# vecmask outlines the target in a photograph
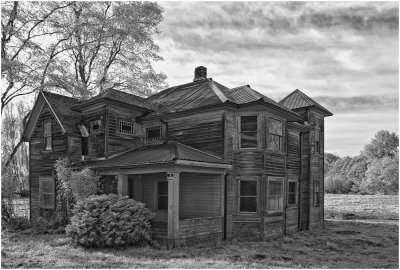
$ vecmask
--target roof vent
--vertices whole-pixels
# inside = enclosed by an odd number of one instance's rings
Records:
[[[203,66],[200,66],[195,68],[194,76],[194,80],[192,81],[195,81],[202,80],[207,78],[207,68]]]

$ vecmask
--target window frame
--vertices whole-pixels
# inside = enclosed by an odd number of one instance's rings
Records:
[[[56,195],[55,184],[55,178],[52,176],[39,176],[39,208],[42,209],[55,209],[55,199]],[[45,181],[49,181],[52,183],[53,187],[53,192],[51,193],[47,192],[43,192],[43,184],[41,184]],[[52,205],[43,205],[43,196],[44,194],[48,195],[52,195]]]
[[[299,181],[297,180],[288,180],[287,198],[287,203],[288,207],[294,207],[298,206],[299,200]],[[294,192],[295,197],[295,203],[290,203],[289,200],[290,195],[293,194]],[[290,186],[289,188],[290,183],[294,183],[295,185],[295,191],[293,192],[290,192]]]
[[[319,206],[320,204],[320,184],[319,182],[314,180],[313,191],[313,200],[314,206]]]
[[[145,128],[145,140],[146,142],[150,142],[161,141],[163,137],[163,127],[160,123],[160,125],[149,126]],[[160,131],[160,136],[157,138],[156,138],[149,140],[148,137],[148,130],[151,129],[156,129],[157,127]]]
[[[238,213],[245,214],[257,214],[259,211],[258,199],[259,197],[259,179],[248,179],[244,178],[238,180],[238,186],[237,184],[238,190],[238,200],[237,209]],[[241,197],[251,197],[251,198],[255,197],[256,199],[256,211],[252,212],[248,211],[241,211],[240,206]],[[256,194],[255,196],[247,195],[243,195],[243,196],[239,193],[241,193],[241,182],[243,182],[244,181],[252,181],[256,182]]]
[[[281,152],[285,152],[285,148],[284,143],[285,143],[284,138],[285,133],[284,130],[284,121],[283,119],[279,119],[275,117],[271,116],[267,116],[266,126],[265,139],[266,149],[268,150]],[[274,133],[270,133],[269,130],[270,124],[270,120],[272,120],[279,121],[281,124],[281,135]],[[279,138],[279,149],[270,148],[268,142],[269,142],[268,138],[270,134]]]
[[[124,135],[135,135],[136,132],[135,131],[136,124],[137,123],[123,120],[118,120],[118,133]],[[123,132],[122,127],[123,125],[130,126],[131,128],[131,132]]]
[[[260,131],[260,124],[259,122],[260,116],[259,114],[251,113],[247,113],[245,114],[240,114],[238,118],[238,148],[241,149],[245,150],[252,149],[259,149],[260,145],[260,139],[259,141]],[[256,119],[257,126],[257,130],[255,131],[244,131],[245,132],[256,132],[256,136],[257,146],[255,147],[243,148],[241,144],[241,135],[243,131],[242,131],[241,129],[242,117],[247,117],[250,116],[255,116],[257,120]]]
[[[46,151],[52,151],[53,149],[53,143],[52,136],[53,138],[52,131],[52,119],[48,119],[43,121],[43,141],[42,139],[43,145],[43,150]],[[50,130],[50,131],[47,137],[46,135],[46,124],[49,124]],[[47,145],[47,140],[50,140],[50,147],[48,150]]]
[[[166,180],[157,180],[156,183],[156,196],[155,209],[159,211],[168,211],[168,180],[164,179]],[[165,183],[167,186],[167,194],[165,195],[160,195],[167,198],[167,204],[165,209],[162,208],[161,210],[159,207],[159,196],[160,198],[159,189],[159,184],[161,183]]]
[[[284,187],[285,179],[286,178],[282,177],[268,176],[267,179],[266,201],[266,210],[268,214],[273,213],[283,213],[285,205],[284,206],[285,199],[284,201],[285,189]],[[273,210],[269,210],[269,201],[270,197],[280,197],[280,200],[282,205],[282,209]],[[273,182],[271,181],[280,182],[281,184],[281,195],[271,195],[269,194],[270,186],[270,182]]]

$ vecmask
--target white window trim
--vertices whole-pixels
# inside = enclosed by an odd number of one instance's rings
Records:
[[[39,207],[42,209],[55,209],[55,181],[54,177],[50,176],[39,176]],[[53,197],[53,205],[51,206],[43,206],[43,202],[42,197],[43,194],[52,195]],[[44,192],[43,191],[42,185],[44,185],[41,183],[45,181],[51,181],[53,185],[53,191],[52,193]]]
[[[120,134],[129,135],[134,135],[135,133],[135,127],[136,123],[122,120],[119,120],[118,123],[118,131]],[[122,125],[126,125],[131,127],[131,131],[130,132],[126,132],[122,130]]]
[[[260,115],[256,113],[245,113],[247,114],[242,114],[238,115],[238,148],[241,149],[245,150],[258,149],[260,148]],[[246,148],[242,148],[241,145],[241,117],[243,116],[256,116],[257,118],[257,147]]]
[[[238,213],[245,214],[257,214],[259,211],[258,199],[259,197],[259,179],[249,179],[243,178],[245,179],[239,179],[237,184],[238,190],[237,195],[238,193],[238,202],[237,209]],[[243,197],[255,197],[253,196],[241,196],[240,192],[241,182],[243,181],[255,181],[256,183],[256,211],[254,212],[244,211],[240,211],[240,198]]]
[[[267,177],[267,181],[266,200],[266,209],[267,213],[283,213],[284,209],[284,196],[285,192],[284,187],[284,177],[276,177],[269,176]],[[268,210],[269,206],[268,204],[269,198],[269,197],[281,197],[282,203],[282,209],[280,210]],[[270,181],[280,181],[281,183],[281,189],[282,191],[281,196],[278,195],[270,196],[269,193],[270,184],[269,186]]]

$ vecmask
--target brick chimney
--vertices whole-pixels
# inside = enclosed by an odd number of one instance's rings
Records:
[[[203,66],[198,66],[200,67],[196,67],[194,73],[194,78],[193,82],[194,81],[202,80],[207,78],[207,68]]]

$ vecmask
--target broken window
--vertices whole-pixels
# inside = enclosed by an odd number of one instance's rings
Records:
[[[130,135],[134,134],[134,123],[125,121],[119,121],[119,132],[124,134],[128,134]]]
[[[267,211],[270,212],[282,212],[283,210],[283,178],[279,177],[268,177],[267,196]]]
[[[257,181],[255,180],[240,180],[239,183],[239,211],[242,212],[257,212]]]
[[[160,126],[155,126],[147,128],[146,129],[146,141],[153,141],[160,140],[162,136],[162,127]]]
[[[297,203],[298,192],[297,191],[298,182],[296,181],[289,181],[288,186],[288,205],[296,205]]]
[[[52,124],[51,120],[44,122],[43,127],[44,133],[43,131],[44,150],[52,150]]]
[[[258,146],[258,126],[257,122],[258,118],[256,114],[251,116],[241,116],[240,119],[240,148],[244,149],[245,148],[257,148]]]
[[[54,178],[51,176],[40,176],[39,179],[39,189],[40,203],[40,207],[46,209],[54,209],[55,201],[55,196]]]
[[[268,118],[267,123],[267,148],[269,149],[283,151],[283,126],[282,121],[272,118]]]

